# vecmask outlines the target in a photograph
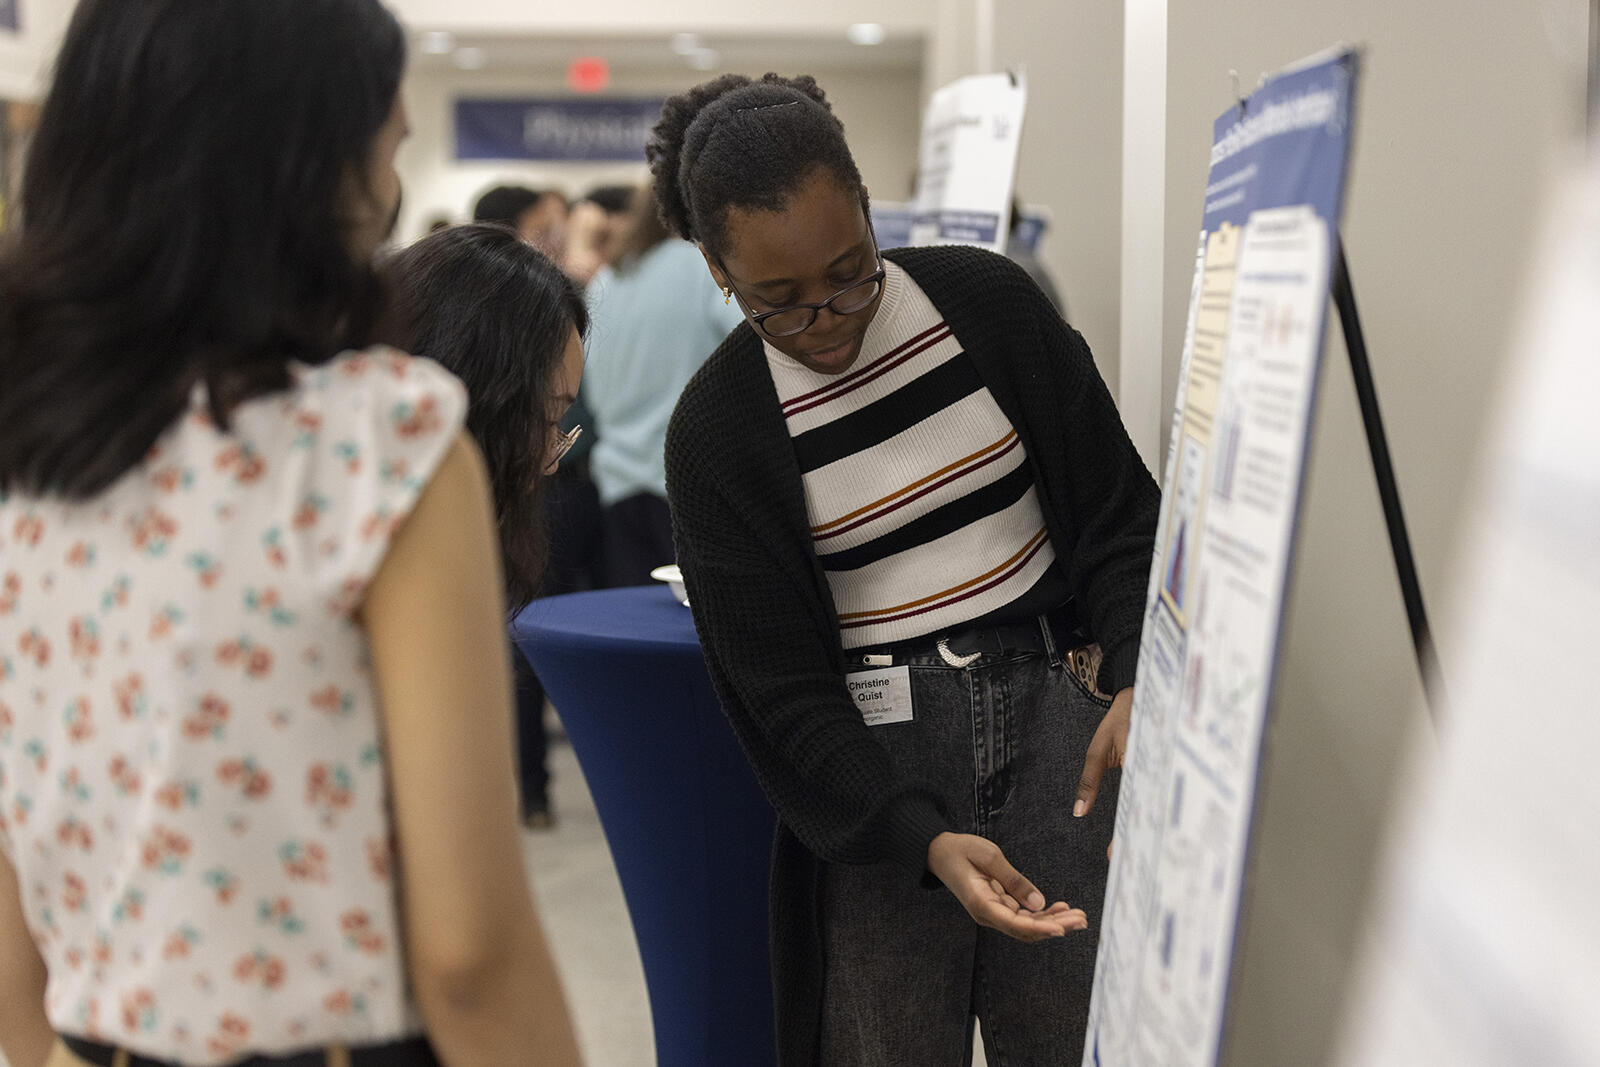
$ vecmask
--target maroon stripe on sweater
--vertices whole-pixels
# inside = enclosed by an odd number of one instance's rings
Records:
[[[783,414],[787,417],[795,412],[789,410],[815,398],[821,398],[816,402],[821,403],[833,398],[831,394],[847,392],[861,384],[857,379],[872,372],[889,360],[904,353],[906,349],[918,344],[938,331],[950,332],[948,325],[943,321],[914,336],[867,365],[852,372],[841,379],[808,393],[793,398],[782,405]],[[817,404],[807,404],[805,410]]]
[[[1004,457],[1020,445],[1020,439],[1014,436],[1009,444],[974,463],[923,487],[918,491],[891,503],[838,529],[813,536],[814,542],[821,542],[841,535],[888,515],[950,483],[984,468]]]
[[[878,379],[921,353],[947,339],[951,335],[947,332],[931,338],[889,362],[880,360],[873,364],[874,369],[872,373],[853,382],[828,396],[822,397],[802,406],[785,412],[786,419],[836,400]]]

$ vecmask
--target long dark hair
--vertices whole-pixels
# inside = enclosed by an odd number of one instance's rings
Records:
[[[381,301],[375,274],[351,255],[351,192],[362,195],[377,135],[391,114],[405,66],[405,36],[393,16],[376,0],[80,0],[62,47],[28,160],[21,195],[21,223],[0,254],[0,488],[83,498],[101,492],[135,464],[181,411],[194,381],[206,381],[214,418],[225,428],[232,404],[289,385],[287,361],[323,362],[343,349],[366,344]]]
[[[830,171],[843,188],[854,193],[863,189],[859,171],[847,144],[842,125],[813,77],[786,78],[770,72],[758,80],[728,73],[667,100],[646,149],[662,223],[685,239],[699,242],[716,257],[724,251],[726,213],[729,207],[782,211],[792,193],[819,167]]]
[[[524,607],[537,593],[547,548],[540,498],[550,438],[549,403],[553,379],[574,328],[582,337],[588,330],[588,311],[573,285],[553,262],[504,226],[475,224],[442,229],[385,258],[381,268],[394,302],[393,342],[403,349],[438,361],[464,381],[470,398],[467,425],[485,457],[496,507],[511,610]]]

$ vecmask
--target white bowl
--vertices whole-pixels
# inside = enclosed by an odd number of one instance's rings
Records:
[[[668,584],[673,596],[686,607],[690,604],[686,595],[686,589],[680,568],[675,564],[668,564],[656,568],[650,572],[650,576],[654,579]]]

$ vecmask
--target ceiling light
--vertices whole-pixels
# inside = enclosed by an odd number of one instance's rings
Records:
[[[436,55],[445,55],[451,53],[455,47],[455,38],[453,34],[447,31],[430,31],[422,34],[420,39],[421,49],[425,54]]]
[[[457,49],[454,55],[454,62],[457,67],[463,70],[478,70],[487,66],[488,58],[484,49],[480,47],[468,46]]]
[[[689,57],[701,49],[700,37],[696,33],[682,32],[674,35],[671,44],[674,52],[681,56]]]
[[[707,71],[712,70],[720,66],[722,62],[722,58],[719,52],[710,48],[698,48],[687,57],[692,68],[699,71]]]
[[[886,29],[879,23],[857,23],[850,26],[847,31],[847,37],[853,43],[858,45],[869,46],[881,44],[886,39]]]

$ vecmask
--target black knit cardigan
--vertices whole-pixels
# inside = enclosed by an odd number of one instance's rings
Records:
[[[780,1063],[788,1067],[817,1063],[822,984],[817,863],[894,863],[912,877],[922,877],[931,838],[951,827],[929,787],[895,764],[871,734],[847,692],[840,631],[829,585],[814,553],[801,476],[759,337],[746,322],[735,329],[684,389],[666,437],[666,468],[677,555],[714,687],[758,778],[779,815],[771,884],[772,954]],[[1004,257],[964,246],[899,249],[884,255],[904,268],[944,317],[1026,449],[1052,546],[1078,603],[1078,614],[1104,649],[1099,688],[1111,694],[1132,685],[1160,493],[1131,443],[1082,337],[1064,322],[1026,274]]]

